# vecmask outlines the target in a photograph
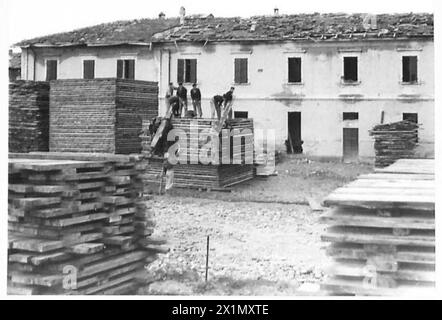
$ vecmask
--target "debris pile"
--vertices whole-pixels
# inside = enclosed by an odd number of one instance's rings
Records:
[[[9,152],[48,151],[49,131],[49,83],[45,82],[25,81],[20,81],[22,80],[9,83]]]
[[[13,294],[121,294],[136,291],[138,277],[143,271],[145,265],[154,260],[159,251],[156,240],[151,237],[154,225],[153,218],[149,203],[142,198],[143,186],[140,176],[146,165],[145,160],[138,155],[132,156],[101,154],[30,153],[26,155],[20,154],[10,154],[9,165],[8,228],[8,293]]]
[[[370,135],[374,137],[375,141],[374,143],[375,153],[375,167],[384,167],[389,165],[402,158],[413,158],[418,141],[418,131],[419,127],[416,123],[408,121],[402,121],[388,124],[381,124],[376,126],[370,131]]]
[[[141,152],[141,141],[139,135],[142,129],[142,122],[153,117],[157,114],[158,102],[158,88],[157,83],[153,82],[117,79],[99,79],[89,80],[57,80],[51,82],[50,99],[50,122],[49,149],[53,152],[94,152],[124,154],[137,153]]]

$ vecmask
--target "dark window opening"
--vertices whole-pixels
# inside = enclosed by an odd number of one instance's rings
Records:
[[[344,57],[344,75],[343,77],[344,81],[355,82],[359,81],[358,80],[358,58],[356,57]]]
[[[248,83],[248,59],[246,58],[236,58],[234,63],[235,67],[235,73],[234,82],[237,84],[244,84]]]
[[[234,111],[234,118],[246,118],[247,120],[248,116],[248,112],[244,111]]]
[[[195,59],[178,59],[177,82],[180,83],[196,83],[197,81],[197,60]]]
[[[404,56],[402,57],[403,77],[402,79],[404,83],[405,82],[410,83],[417,82],[417,56]]]
[[[358,120],[358,113],[356,112],[344,112],[343,115],[343,120]]]
[[[46,63],[46,81],[56,80],[57,78],[57,69],[58,61],[56,60],[47,60]]]
[[[131,59],[127,59],[129,60],[117,60],[117,78],[124,79],[134,79],[135,77],[135,60]]]
[[[417,124],[418,122],[418,114],[416,113],[403,113],[403,120],[406,120]]]
[[[301,58],[288,58],[288,82],[291,83],[300,83],[301,81]]]
[[[303,142],[301,136],[301,112],[288,112],[288,138],[286,142],[287,153],[303,153],[303,146],[302,148]]]
[[[95,77],[95,61],[93,60],[84,60],[83,63],[83,78],[86,79],[94,79]]]
[[[343,128],[343,160],[346,162],[350,162],[355,161],[358,159],[359,153],[359,133],[358,135],[359,129],[357,128]]]

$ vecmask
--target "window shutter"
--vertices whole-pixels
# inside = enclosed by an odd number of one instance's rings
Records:
[[[234,71],[235,73],[234,78],[234,82],[236,83],[240,83],[240,78],[241,74],[240,69],[240,59],[235,59],[234,62]]]
[[[94,77],[95,61],[93,60],[84,60],[83,63],[83,78],[86,79],[94,79],[95,75]]]
[[[417,80],[417,57],[413,56],[414,57],[410,57],[410,81],[412,82],[416,82]]]
[[[184,82],[184,59],[178,59],[177,68],[177,82],[180,83]]]
[[[123,60],[117,60],[117,78],[123,78],[123,64],[124,64]]]
[[[239,83],[247,83],[248,81],[248,66],[247,68],[248,60],[246,59],[241,59],[241,78],[241,82]]]
[[[57,60],[47,60],[46,65],[46,81],[56,80],[57,78]]]
[[[197,60],[195,59],[191,59],[190,62],[190,77],[189,82],[194,83],[198,82],[197,81]]]
[[[135,60],[127,60],[126,71],[126,79],[135,79]]]

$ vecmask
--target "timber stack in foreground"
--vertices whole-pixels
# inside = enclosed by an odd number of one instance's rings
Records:
[[[324,200],[324,204],[332,208],[321,217],[329,225],[326,233],[322,236],[322,240],[331,243],[327,249],[327,253],[334,261],[327,271],[328,277],[322,285],[323,289],[333,294],[372,295],[390,295],[423,294],[431,292],[435,285],[435,199],[434,160],[420,159],[403,159],[386,168],[379,169],[374,173],[360,176],[357,180],[335,191]]]
[[[9,165],[8,228],[8,294],[123,294],[133,292],[137,286],[137,278],[144,273],[144,266],[155,259],[159,242],[152,238],[154,224],[151,210],[141,196],[143,186],[140,176],[145,167],[145,161],[138,156],[130,156],[102,154],[29,153],[31,154],[10,154]]]
[[[402,121],[388,124],[381,124],[376,126],[370,131],[370,135],[374,137],[375,141],[374,145],[375,151],[375,167],[385,167],[395,162],[396,160],[406,158],[415,158],[415,151],[418,141],[418,125],[409,121]]]
[[[86,80],[80,79],[50,81],[50,131],[49,148],[51,152],[94,152],[124,154],[141,153],[141,142],[139,135],[142,129],[142,122],[152,118],[158,114],[158,87],[156,82],[109,78]]]
[[[179,140],[179,162],[174,167],[174,187],[197,188],[209,190],[222,190],[233,185],[252,179],[254,175],[254,168],[253,164],[254,148],[253,119],[231,119],[226,121],[223,131],[215,135],[212,130],[217,120],[213,119],[193,118],[176,118],[172,120],[172,127],[181,133]],[[144,177],[147,184],[154,187],[159,184],[164,158],[152,155]]]
[[[25,81],[21,80],[9,83],[9,152],[49,151],[49,82]]]

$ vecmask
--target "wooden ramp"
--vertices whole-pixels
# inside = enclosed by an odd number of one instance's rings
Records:
[[[327,277],[321,288],[336,295],[401,295],[430,294],[435,286],[435,197],[434,160],[420,159],[401,159],[388,167],[376,170],[375,173],[363,175],[356,180],[337,190],[324,199],[324,206],[332,207],[320,217],[328,226],[326,231],[322,236],[322,240],[330,243],[326,251],[333,261],[326,271]]]

